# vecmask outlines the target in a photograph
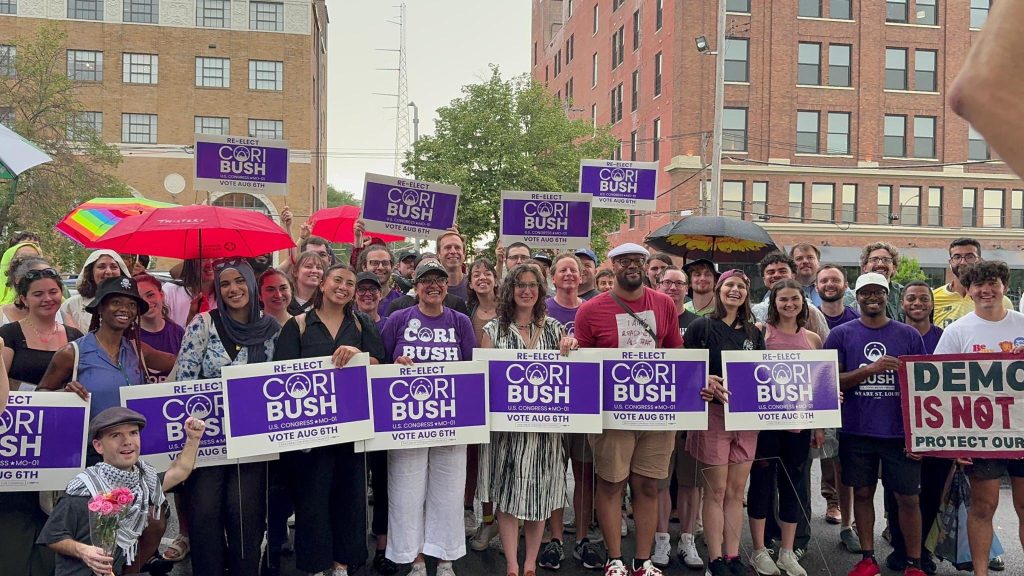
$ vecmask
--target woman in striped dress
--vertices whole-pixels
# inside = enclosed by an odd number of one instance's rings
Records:
[[[520,433],[500,432],[491,435],[490,496],[496,510],[500,536],[507,564],[507,575],[518,575],[518,520],[524,520],[526,542],[524,576],[534,576],[545,522],[553,510],[565,507],[565,459],[561,433]],[[502,283],[497,305],[497,316],[484,327],[482,348],[513,349],[559,349],[565,334],[561,323],[546,314],[545,300],[546,292],[544,277],[535,265],[525,264],[515,267]],[[570,336],[566,348],[576,349],[576,342]]]

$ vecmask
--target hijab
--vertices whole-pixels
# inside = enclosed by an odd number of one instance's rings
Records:
[[[25,241],[16,244],[6,250],[0,259],[0,305],[13,303],[16,297],[17,291],[15,287],[9,285],[10,279],[7,274],[10,264],[18,250],[24,247],[31,247],[36,251],[37,255],[41,255],[42,251],[37,243]]]
[[[215,264],[214,293],[221,319],[226,332],[225,336],[236,344],[246,346],[248,351],[247,358],[249,363],[256,363],[268,361],[265,344],[279,332],[281,327],[274,317],[261,314],[259,303],[257,282],[252,268],[244,259],[238,259],[221,266]],[[235,270],[242,276],[246,283],[249,293],[249,321],[244,323],[236,321],[228,312],[219,287],[221,275],[226,270]]]

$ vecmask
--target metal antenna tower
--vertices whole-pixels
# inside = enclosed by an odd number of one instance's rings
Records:
[[[395,106],[386,108],[394,108],[396,114],[394,175],[398,176],[401,172],[401,164],[411,143],[408,98],[406,55],[406,35],[405,31],[406,13],[406,4],[403,3],[394,7],[400,11],[396,19],[390,19],[386,21],[399,26],[399,48],[378,48],[377,51],[398,52],[398,66],[394,68],[380,68],[376,70],[397,72],[397,89],[395,93],[374,93],[377,95],[395,98]]]

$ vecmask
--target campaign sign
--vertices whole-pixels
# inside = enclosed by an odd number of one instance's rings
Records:
[[[255,193],[267,195],[288,195],[289,148],[287,141],[202,134],[195,134],[195,168],[194,189],[198,191]]]
[[[902,356],[899,377],[902,394],[904,426],[907,451],[945,458],[973,457],[978,458],[1024,458],[1024,357],[1007,353]]]
[[[725,429],[729,431],[738,430],[788,430],[842,427],[839,394],[838,356],[836,350],[794,350],[790,351],[722,351],[724,386],[729,390],[728,401],[725,405]]]
[[[84,469],[89,418],[89,403],[70,393],[34,392],[19,392],[11,391],[7,408],[0,415],[0,492],[54,490],[64,490],[71,479]]]
[[[506,247],[514,242],[523,242],[534,248],[558,248],[569,249],[590,247],[591,209],[592,197],[587,194],[501,191],[501,240]]]
[[[228,459],[224,429],[224,411],[223,384],[222,380],[212,379],[123,387],[119,388],[121,404],[146,416],[147,426],[141,431],[141,456],[159,472],[166,471],[181,452],[186,441],[185,422],[189,416],[204,420],[206,427],[196,458],[196,466],[200,467],[271,460],[277,459],[277,454],[269,454],[240,459]]]
[[[648,211],[656,210],[657,177],[659,166],[659,162],[638,162],[607,160],[581,160],[579,192],[592,195],[594,208],[609,208]]]
[[[442,232],[451,228],[455,225],[460,189],[455,186],[366,173],[361,217],[367,231],[431,239],[437,238]]]
[[[603,429],[650,431],[683,430],[708,430],[707,404],[700,396],[700,391],[706,386],[708,371],[708,350],[656,349],[648,350],[634,349],[607,349],[598,351],[602,359]]]
[[[343,369],[335,368],[328,357],[262,363],[224,367],[222,373],[225,384],[225,429],[228,457],[237,458],[305,449],[366,439],[374,432],[370,413],[367,371],[370,355],[361,353],[353,357]]]
[[[489,396],[491,431],[601,433],[600,357],[595,351],[574,351],[568,356],[564,356],[557,350],[517,350],[475,349],[473,359],[487,361]]]
[[[369,372],[372,391],[374,436],[364,444],[365,451],[371,451],[485,443],[489,442],[487,403],[486,368],[482,362],[467,361],[459,362],[415,364],[411,366],[395,365],[370,366]]]

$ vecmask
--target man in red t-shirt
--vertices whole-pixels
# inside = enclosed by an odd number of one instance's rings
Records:
[[[662,574],[649,560],[657,522],[657,483],[668,476],[671,456],[675,442],[675,432],[605,430],[602,434],[589,436],[594,452],[595,471],[598,477],[596,507],[598,519],[608,550],[608,559],[605,565],[605,576],[656,576]],[[638,244],[628,243],[612,249],[609,254],[615,276],[615,285],[609,292],[603,293],[582,304],[577,315],[575,336],[581,348],[681,348],[683,344],[679,332],[678,318],[672,298],[644,286],[642,280],[648,252]],[[632,569],[627,570],[621,558],[620,508],[623,490],[628,479],[632,480],[632,498],[637,544]]]

